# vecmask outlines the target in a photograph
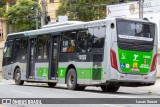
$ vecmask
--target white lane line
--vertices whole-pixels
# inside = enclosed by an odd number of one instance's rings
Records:
[[[33,93],[27,92],[15,91],[16,90],[12,91],[15,92],[25,94],[31,94]]]
[[[116,105],[110,104],[102,104],[102,105],[114,107],[126,107],[124,106]]]
[[[131,96],[126,96],[118,94],[116,95],[107,94],[107,98],[110,96],[117,98],[117,97],[120,98],[137,98],[138,96],[137,97]]]

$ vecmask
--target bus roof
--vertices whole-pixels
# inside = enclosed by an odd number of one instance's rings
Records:
[[[65,21],[65,23],[61,23],[53,25],[54,24],[44,26],[42,29],[33,30],[21,32],[14,33],[8,34],[8,36],[19,35],[23,35],[28,36],[37,35],[51,33],[65,31],[73,29],[73,30],[75,29],[79,29],[96,26],[101,26],[106,25],[107,21],[109,20],[122,19],[122,20],[124,19],[132,21],[134,20],[134,21],[149,22],[145,20],[136,19],[120,18],[107,18],[105,19],[100,20],[85,22],[77,22],[79,21],[73,22],[69,22],[68,25]],[[149,23],[151,23],[150,21]]]

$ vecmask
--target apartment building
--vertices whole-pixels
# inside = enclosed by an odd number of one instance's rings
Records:
[[[56,10],[58,9],[60,2],[60,0],[46,0],[47,4],[46,8],[47,14],[48,15],[50,16],[51,20],[52,21],[56,21],[57,17],[56,19]]]
[[[45,4],[46,14],[48,17],[49,15],[52,22],[53,22],[57,20],[56,15],[56,10],[58,9],[60,2],[60,0],[38,0],[38,2],[40,5],[41,7],[42,5],[42,1],[45,1],[46,6]]]

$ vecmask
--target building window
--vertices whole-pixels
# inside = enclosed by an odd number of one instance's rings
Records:
[[[54,3],[54,0],[50,0],[50,3]]]
[[[72,3],[76,2],[76,0],[68,0],[68,2]]]

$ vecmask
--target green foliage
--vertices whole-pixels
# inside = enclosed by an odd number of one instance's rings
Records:
[[[74,2],[68,2],[68,0],[60,0],[61,5],[60,6],[58,10],[57,9],[56,14],[57,16],[66,15],[68,16],[69,20],[75,20],[86,21],[90,21],[100,19],[102,19],[106,17],[106,5],[108,4],[112,4],[119,3],[119,0],[77,0]],[[123,0],[126,1],[130,1],[128,0]]]
[[[5,2],[4,1],[0,1],[0,17],[3,17],[5,12]]]
[[[0,7],[0,17],[3,17],[5,13],[6,9],[5,11],[5,7],[4,5],[1,9]]]
[[[2,0],[0,0],[0,7],[4,6],[5,4],[6,3]]]
[[[17,31],[21,31],[32,30],[36,28],[36,24],[35,19],[36,10],[31,10],[31,7],[34,7],[39,9],[37,2],[35,2],[31,0],[20,0],[20,3],[13,6],[9,8],[10,9],[6,12],[5,16],[7,23],[8,23],[15,26]]]

